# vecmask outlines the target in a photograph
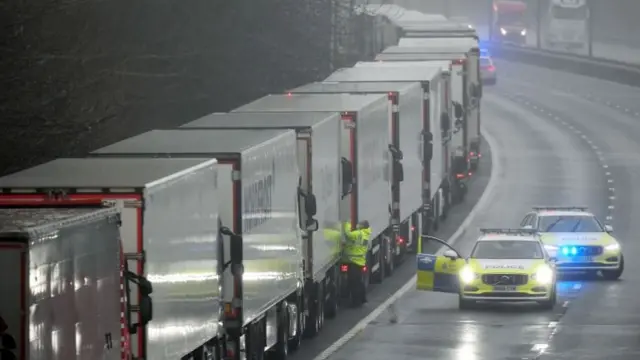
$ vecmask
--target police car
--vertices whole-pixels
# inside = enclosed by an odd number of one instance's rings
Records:
[[[536,230],[548,254],[554,259],[559,273],[594,273],[601,272],[605,279],[616,280],[621,276],[624,270],[624,258],[620,244],[611,234],[613,228],[609,225],[603,225],[586,207],[572,206],[567,207],[547,206],[538,206],[525,216],[521,223],[521,227]]]
[[[477,302],[536,302],[546,309],[552,309],[556,303],[556,279],[555,268],[534,231],[523,229],[481,229],[482,234],[477,240],[469,257],[465,259],[451,247],[440,255],[417,254],[417,290],[457,293],[459,297],[459,309],[471,308]]]

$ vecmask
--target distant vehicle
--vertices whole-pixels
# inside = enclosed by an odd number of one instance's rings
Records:
[[[480,62],[480,69],[482,84],[485,85],[495,85],[497,82],[497,75],[495,66],[492,59],[487,56],[482,56],[479,58]]]
[[[525,19],[526,19],[527,4],[523,1],[504,0],[500,1],[496,0],[493,4],[493,40],[504,43],[512,43],[522,45],[526,44],[527,28]]]
[[[588,23],[590,12],[586,0],[552,0],[549,4],[547,19],[547,23],[546,42],[549,47],[561,46],[569,49],[576,48],[583,48],[588,40]]]
[[[527,214],[521,223],[521,227],[536,230],[550,256],[556,258],[556,265],[559,273],[596,273],[600,271],[605,279],[614,280],[620,277],[624,269],[624,259],[620,244],[611,234],[613,228],[609,225],[602,225],[595,215],[588,211],[586,207],[568,206],[570,207],[542,206],[533,208],[533,211]]]
[[[455,293],[459,294],[459,309],[468,309],[478,302],[537,302],[545,309],[550,310],[556,305],[556,273],[553,261],[548,255],[534,230],[516,229],[481,229],[482,234],[477,240],[469,258],[464,258],[452,247],[442,240],[432,237],[427,238],[441,243],[449,248],[441,256],[419,253],[417,259],[417,290]]]

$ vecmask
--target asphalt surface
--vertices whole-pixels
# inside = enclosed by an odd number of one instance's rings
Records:
[[[392,277],[387,278],[382,284],[372,286],[368,295],[368,303],[360,309],[342,309],[336,319],[326,321],[320,334],[313,339],[305,340],[300,350],[290,355],[289,360],[309,360],[314,358],[337,340],[363,318],[365,317],[387,299],[415,275],[415,256],[408,256],[403,264],[398,267]],[[491,160],[491,150],[485,146],[480,169],[474,175],[469,185],[469,191],[464,203],[453,207],[445,222],[441,223],[439,229],[434,235],[446,239],[450,237],[459,227],[481,196],[488,182],[492,167]]]
[[[549,359],[597,359],[634,360],[640,358],[640,278],[638,266],[633,260],[640,254],[640,247],[633,235],[640,230],[640,223],[634,221],[635,204],[640,204],[630,185],[640,182],[640,101],[640,90],[594,79],[498,61],[499,84],[485,91],[483,114],[485,131],[493,141],[492,145],[498,161],[493,167],[496,171],[492,180],[495,191],[485,206],[477,211],[465,233],[454,245],[464,254],[468,253],[480,227],[515,227],[532,205],[586,205],[601,218],[610,220],[625,252],[626,268],[621,280],[612,282],[596,279],[570,278],[558,284],[558,305],[550,312],[526,305],[488,306],[472,311],[459,312],[456,295],[409,291],[393,305],[394,312],[385,311],[331,356],[330,360],[425,359],[498,360]],[[337,337],[340,330],[336,328],[330,336]]]

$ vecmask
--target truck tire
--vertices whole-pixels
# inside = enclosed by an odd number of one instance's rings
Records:
[[[306,326],[305,337],[308,338],[313,338],[320,332],[323,322],[322,318],[324,305],[322,289],[322,283],[316,283],[310,286],[313,286],[312,292],[308,302],[309,308],[308,315],[306,320],[307,328]]]
[[[394,272],[395,268],[395,252],[394,250],[397,245],[398,247],[397,243],[393,245],[394,244],[390,239],[387,243],[385,251],[386,257],[386,261],[384,265],[385,267],[385,276],[388,277],[392,276]]]
[[[296,305],[296,309],[295,316],[297,325],[296,328],[296,332],[294,336],[290,338],[288,342],[289,350],[292,351],[299,349],[302,339],[302,334],[304,331],[304,316],[302,307],[300,306],[302,302],[299,298]]]
[[[335,273],[337,272],[334,268],[333,274],[330,278],[328,286],[327,285],[328,297],[325,306],[325,316],[330,319],[335,317],[337,315],[339,304],[339,297],[338,299],[339,294],[338,275]]]
[[[440,197],[441,193],[439,189],[433,201],[433,221],[432,228],[434,232],[438,231],[439,227],[440,207]]]
[[[289,309],[286,301],[281,304],[280,312],[279,310],[278,327],[277,331],[278,333],[278,339],[273,351],[270,352],[268,358],[274,360],[285,360],[288,358],[289,350]]]

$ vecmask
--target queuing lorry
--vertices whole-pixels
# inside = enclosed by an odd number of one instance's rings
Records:
[[[264,113],[213,113],[183,125],[180,129],[189,130],[218,130],[222,135],[228,130],[256,129],[273,130],[295,130],[297,139],[297,160],[301,180],[300,189],[307,200],[307,206],[315,207],[316,219],[319,224],[319,232],[306,231],[302,232],[302,252],[304,269],[304,298],[302,302],[306,307],[306,335],[313,336],[319,331],[325,316],[330,318],[336,316],[339,301],[340,277],[341,243],[329,235],[340,230],[339,206],[342,193],[340,174],[341,170],[340,147],[340,114],[336,112],[266,112]],[[303,225],[314,221],[305,212],[301,212]]]
[[[27,207],[36,202],[50,203],[71,208],[106,205],[119,209],[121,213],[120,236],[126,262],[123,278],[124,285],[123,330],[123,346],[131,349],[131,357],[138,359],[177,359],[197,349],[201,351],[207,340],[215,334],[219,322],[217,297],[219,284],[215,268],[227,263],[218,261],[217,254],[222,228],[218,219],[218,186],[228,180],[219,176],[215,159],[107,159],[61,158],[0,178],[0,203]],[[43,278],[58,279],[79,263],[67,262],[44,273]],[[87,329],[79,333],[52,332],[60,336],[71,336],[81,338],[97,336]],[[107,348],[120,341],[117,332],[105,338]],[[50,357],[45,354],[41,359],[67,359],[76,357],[74,348],[70,356]],[[59,288],[69,285],[52,280]],[[97,238],[91,238],[92,246],[96,246]],[[62,309],[55,303],[57,314]],[[117,297],[121,296],[118,283]],[[121,320],[120,310],[116,319]],[[227,236],[225,246],[230,242]]]
[[[546,44],[551,47],[562,46],[568,48],[583,48],[589,40],[589,32],[588,34],[590,11],[586,0],[553,0],[549,2],[546,19],[546,32],[542,32],[546,35]]]
[[[389,141],[392,159],[391,174],[391,222],[396,243],[394,261],[397,265],[402,261],[407,251],[407,241],[412,242],[416,241],[419,233],[419,211],[421,207],[421,199],[417,196],[421,191],[422,162],[421,157],[421,132],[423,128],[422,112],[423,108],[422,88],[418,82],[314,82],[289,90],[289,94],[324,94],[347,93],[382,94],[387,95],[391,108],[389,122],[390,136]]]
[[[446,59],[452,61],[451,78],[451,98],[454,103],[462,104],[463,108],[462,117],[462,123],[465,130],[462,139],[454,140],[453,147],[463,149],[463,154],[467,154],[467,160],[471,171],[476,171],[479,166],[481,156],[481,102],[483,90],[480,68],[480,49],[476,46],[468,46],[472,44],[465,44],[461,46],[454,45],[433,47],[404,47],[398,46],[390,47],[376,57],[376,61],[389,62],[437,61]],[[465,166],[460,166],[459,176],[463,175]]]
[[[338,69],[324,81],[337,82],[421,82],[423,103],[423,127],[421,133],[423,172],[422,176],[421,197],[422,204],[420,234],[428,234],[433,228],[437,228],[440,220],[446,217],[450,202],[450,186],[448,154],[449,150],[446,139],[450,137],[451,127],[450,118],[448,114],[449,106],[446,102],[446,90],[448,86],[448,62],[435,62],[432,67],[415,68],[405,67],[387,67],[375,68],[359,67]],[[416,242],[408,244],[410,250],[415,251]]]
[[[454,22],[436,22],[434,23],[426,23],[422,24],[405,26],[400,29],[398,36],[400,38],[406,37],[407,38],[444,38],[457,37],[466,38],[464,37],[479,39],[476,29],[470,24]]]
[[[492,40],[504,43],[513,43],[521,45],[526,44],[527,34],[526,14],[527,10],[527,5],[526,1],[514,0],[494,0],[493,5],[493,27]]]
[[[248,358],[263,355],[265,349],[281,354],[298,345],[305,325],[303,297],[302,230],[317,231],[317,222],[310,217],[307,224],[301,224],[299,211],[311,210],[302,199],[305,194],[300,188],[300,174],[297,161],[297,142],[295,130],[199,130],[173,129],[169,130],[153,130],[96,150],[89,156],[100,158],[134,158],[139,159],[170,158],[215,158],[218,162],[218,185],[221,205],[220,217],[223,224],[229,224],[233,235],[242,239],[235,242],[238,248],[222,249],[232,251],[225,258],[239,259],[228,269],[218,269],[222,276],[220,297],[222,304],[221,318],[222,328],[213,328],[200,340],[210,348],[234,358],[244,352]],[[197,354],[181,352],[174,354],[186,358]],[[215,302],[215,297],[211,297],[209,302]]]
[[[91,359],[122,360],[128,353],[124,321],[121,311],[126,306],[121,288],[124,259],[122,255],[120,239],[120,211],[115,208],[102,209],[100,204],[61,206],[40,201],[18,205],[0,199],[0,270],[3,274],[0,283],[0,332],[2,339],[0,358],[4,360],[17,359],[47,360],[58,359]],[[48,340],[55,336],[55,341]]]
[[[393,256],[395,243],[392,239],[389,168],[391,156],[389,148],[389,116],[391,109],[386,94],[284,94],[266,96],[233,110],[234,113],[334,111],[341,113],[340,127],[342,184],[344,190],[340,206],[340,220],[344,223],[350,223],[353,230],[362,219],[369,221],[371,231],[365,276],[365,283],[381,283],[393,268]],[[347,273],[347,267],[341,267],[341,272]],[[345,290],[344,295],[350,294]]]
[[[399,39],[397,46],[402,47],[457,47],[470,49],[475,47],[479,47],[479,40],[475,37],[404,37]]]

